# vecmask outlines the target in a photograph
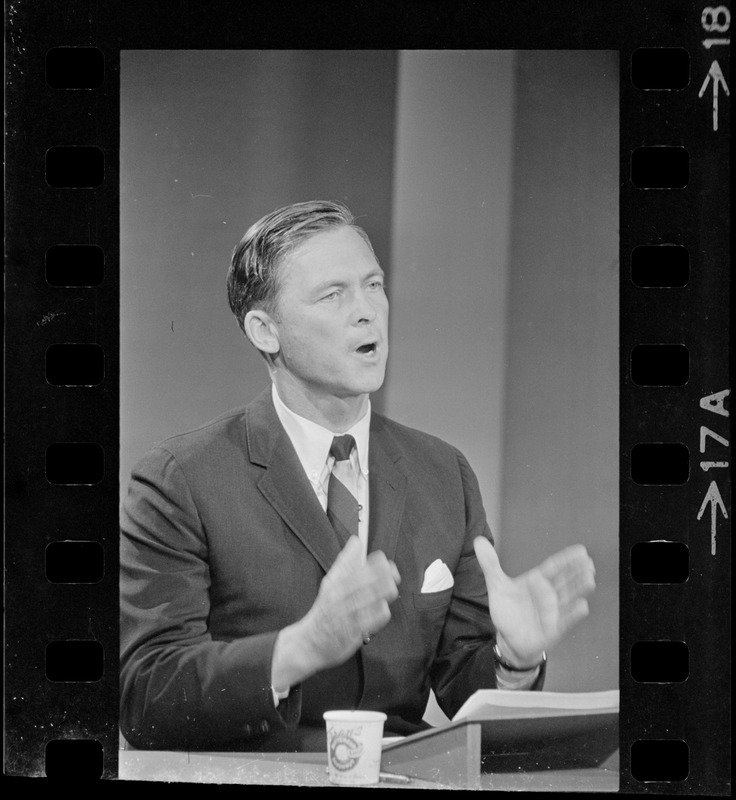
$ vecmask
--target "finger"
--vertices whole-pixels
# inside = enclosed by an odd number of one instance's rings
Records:
[[[567,584],[594,587],[595,583],[595,567],[585,548],[581,545],[576,545],[554,554],[539,565],[538,569],[556,588],[560,589]]]
[[[560,573],[552,578],[551,583],[557,594],[560,602],[562,605],[571,603],[580,597],[586,596],[591,594],[595,588],[595,579],[593,570],[586,570],[582,569],[568,573]]]
[[[557,594],[547,579],[537,570],[531,570],[527,575],[528,585],[533,596],[536,611],[543,629],[547,631],[554,631],[559,627],[560,609]]]
[[[368,554],[366,561],[365,566],[371,568],[377,575],[388,576],[397,585],[401,582],[400,574],[396,565],[393,561],[389,561],[382,551],[374,551]]]
[[[585,596],[589,595],[595,590],[596,583],[593,571],[586,571],[578,573],[570,578],[566,583],[566,587],[571,596]]]
[[[378,582],[372,582],[367,584],[355,587],[351,590],[350,594],[345,597],[345,604],[359,613],[385,603],[392,603],[398,596],[398,590],[393,582],[389,584],[385,585]]]
[[[390,621],[391,617],[389,602],[385,597],[369,594],[364,590],[355,592],[333,607],[330,613],[334,625],[341,626],[352,640],[362,640],[366,634],[375,633],[382,628]]]
[[[359,618],[359,628],[362,637],[368,634],[374,634],[386,626],[389,622],[391,618],[389,603],[384,600],[365,609]]]
[[[382,600],[393,601],[398,597],[399,593],[394,574],[387,561],[376,568],[371,565],[366,565],[362,571],[354,576],[352,589],[359,594],[364,604]]]
[[[585,598],[580,598],[561,614],[560,621],[560,636],[564,635],[570,629],[589,615],[589,604]]]
[[[334,579],[338,579],[348,576],[352,574],[363,565],[363,546],[358,536],[351,536],[333,563],[327,574],[329,576]]]
[[[474,549],[480,566],[490,590],[491,586],[497,585],[502,580],[507,577],[501,568],[497,553],[489,540],[484,537],[477,537],[474,541]]]
[[[379,550],[373,551],[368,554],[365,563],[366,567],[370,567],[377,570],[389,570],[389,562],[384,552]]]
[[[559,551],[546,559],[539,565],[539,569],[549,578],[559,573],[570,573],[580,570],[591,570],[595,575],[595,567],[592,560],[588,554],[586,548],[581,544],[576,544]]]
[[[385,601],[391,602],[398,597],[398,589],[395,577],[398,573],[390,564],[383,553],[376,553],[370,555],[364,564],[350,572],[337,571],[327,575],[324,596],[333,606],[336,614],[355,614],[375,604]]]
[[[367,555],[366,563],[369,564],[379,566],[381,570],[387,569],[389,573],[394,581],[397,585],[401,582],[400,574],[396,565],[393,561],[388,560],[383,551],[373,551]]]

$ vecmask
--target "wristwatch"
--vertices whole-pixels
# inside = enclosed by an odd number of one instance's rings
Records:
[[[495,642],[493,648],[493,653],[496,660],[499,665],[508,671],[520,673],[521,672],[530,672],[542,666],[546,661],[546,652],[543,651],[541,660],[536,664],[529,667],[518,667],[511,664],[501,655],[497,642]]]

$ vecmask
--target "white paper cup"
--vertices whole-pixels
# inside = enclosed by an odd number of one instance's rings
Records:
[[[379,779],[383,730],[386,714],[381,712],[356,710],[328,711],[323,714],[326,724],[328,767],[330,781],[335,784],[357,786],[377,784]]]

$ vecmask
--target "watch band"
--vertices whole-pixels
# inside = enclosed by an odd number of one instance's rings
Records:
[[[497,642],[495,642],[493,648],[493,653],[497,663],[507,671],[519,673],[524,672],[530,672],[542,666],[546,661],[546,652],[543,651],[541,660],[536,664],[529,667],[518,667],[511,664],[501,655]]]

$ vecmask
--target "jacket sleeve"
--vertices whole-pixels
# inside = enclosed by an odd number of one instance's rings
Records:
[[[277,631],[228,641],[213,641],[208,629],[210,580],[207,537],[184,474],[172,453],[157,447],[135,467],[121,514],[120,589],[121,678],[121,731],[132,747],[155,749],[196,749],[230,741],[254,738],[297,724],[300,709],[300,689],[294,686],[288,699],[275,708],[270,683],[271,659]]]
[[[486,519],[476,477],[464,456],[456,450],[465,499],[465,529],[462,553],[454,575],[453,593],[431,674],[432,685],[438,704],[451,719],[468,697],[480,688],[496,688],[496,662],[493,652],[495,633],[490,617],[485,579],[475,554],[473,543],[477,536],[487,537],[493,544],[493,538]],[[540,690],[544,684],[545,669],[544,664],[531,689]]]

